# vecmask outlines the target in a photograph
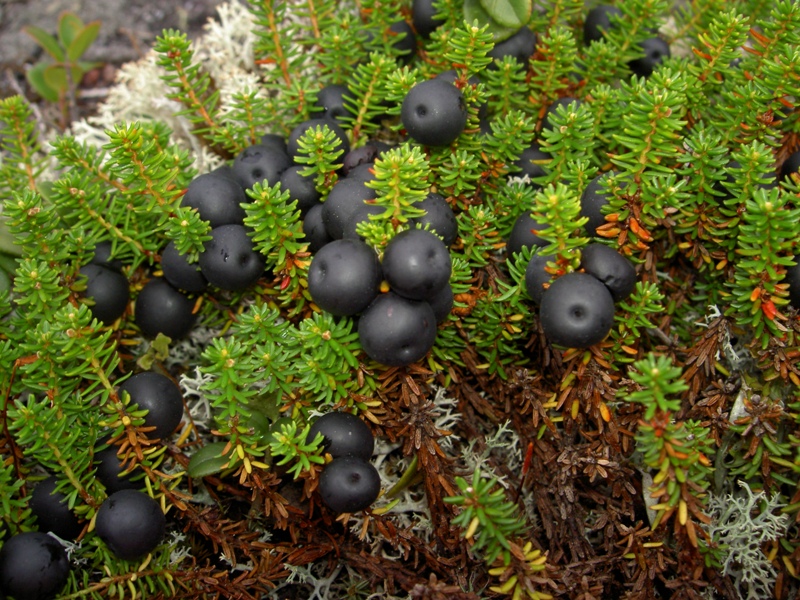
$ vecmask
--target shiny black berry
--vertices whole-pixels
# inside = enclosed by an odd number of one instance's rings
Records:
[[[449,315],[454,305],[454,294],[451,285],[448,283],[431,298],[426,301],[431,307],[434,313],[437,324],[444,322]]]
[[[436,316],[428,302],[411,300],[390,292],[379,295],[360,316],[358,326],[359,339],[363,349],[369,357],[379,363],[389,366],[403,366],[411,364],[423,358],[434,345],[436,334]]]
[[[403,101],[401,109],[401,120],[407,132],[415,141],[428,146],[448,146],[456,140],[465,128],[467,120],[467,110],[462,93],[457,87],[443,79],[435,78],[418,83],[410,89]]]
[[[378,148],[373,144],[369,143],[358,148],[352,149],[344,156],[342,170],[346,177],[349,177],[352,170],[361,165],[368,163],[374,163],[378,156]]]
[[[324,467],[320,476],[319,485],[319,491],[323,501],[331,510],[337,513],[353,513],[369,507],[377,498],[380,492],[380,477],[374,466],[362,458],[350,457],[336,458]]]
[[[323,204],[320,203],[310,208],[303,220],[303,233],[308,244],[308,251],[313,254],[317,252],[333,239],[328,233],[325,227],[322,217]]]
[[[412,224],[429,225],[431,230],[437,235],[442,238],[445,245],[449,247],[455,240],[458,234],[458,229],[455,215],[452,209],[443,196],[437,193],[431,192],[421,201],[414,203],[414,208],[425,210],[425,215],[411,219]]]
[[[636,272],[632,262],[615,250],[601,243],[592,243],[581,249],[581,266],[586,273],[592,275],[605,284],[612,296],[615,303],[628,298],[635,288],[636,280]]]
[[[135,322],[147,338],[155,338],[160,332],[174,340],[180,339],[189,333],[196,320],[196,316],[193,312],[195,302],[183,293],[172,286],[162,278],[153,278],[147,282],[140,292],[136,300],[134,311]]]
[[[65,548],[54,537],[42,532],[25,532],[9,537],[0,549],[0,590],[14,600],[48,600],[56,597],[67,581],[70,569],[68,557]]]
[[[212,228],[231,223],[242,223],[246,213],[240,204],[248,200],[241,185],[229,177],[215,172],[198,175],[189,185],[186,192],[181,200],[181,205],[193,208],[197,210],[201,219],[208,221]]]
[[[105,325],[109,325],[113,323],[123,315],[130,299],[129,287],[127,278],[120,272],[111,268],[97,264],[88,264],[80,268],[80,274],[86,276],[86,289],[83,296],[93,301],[89,307],[93,317]]]
[[[523,212],[516,219],[508,240],[506,247],[508,256],[519,252],[525,247],[532,247],[536,246],[541,247],[548,245],[547,241],[538,236],[536,232],[544,229],[546,225],[536,221],[531,214],[527,212]]]
[[[349,178],[345,178],[336,182],[322,206],[322,218],[329,236],[334,239],[341,239],[344,234],[344,226],[352,215],[365,200],[376,198],[376,191],[369,188],[361,181]]]
[[[539,305],[545,290],[544,285],[549,283],[551,279],[552,275],[545,270],[548,262],[554,260],[554,256],[539,254],[537,253],[532,256],[526,268],[525,277],[525,285],[528,294],[535,304]]]
[[[580,200],[580,215],[588,219],[584,227],[587,233],[592,236],[597,236],[597,228],[603,226],[606,222],[603,207],[607,205],[609,201],[609,196],[604,189],[603,180],[614,173],[610,172],[599,175],[592,179],[582,193]]]
[[[797,263],[793,266],[787,267],[784,283],[787,283],[789,287],[789,300],[791,305],[795,308],[800,309],[800,255],[795,255],[792,259]]]
[[[314,302],[325,311],[338,316],[347,316],[357,314],[367,307],[377,296],[381,280],[381,267],[376,252],[364,242],[354,239],[342,239],[329,242],[315,254],[309,267],[308,276],[308,289]]]
[[[126,489],[140,489],[145,485],[140,477],[136,482],[132,481],[132,476],[142,474],[138,467],[131,472],[123,474],[130,465],[126,462],[125,466],[117,453],[119,449],[117,445],[113,445],[94,453],[94,462],[96,470],[95,475],[98,480],[105,486],[106,490],[109,494]]]
[[[448,283],[452,269],[452,261],[446,245],[433,233],[419,229],[410,229],[398,233],[386,246],[382,261],[383,273],[384,277],[394,292],[409,299],[424,300],[430,299]]]
[[[180,254],[175,245],[174,241],[170,241],[162,252],[161,259],[161,268],[165,279],[172,285],[180,290],[188,292],[203,292],[208,286],[208,282],[203,275],[197,262],[190,263],[186,255]]]
[[[428,38],[437,27],[445,22],[443,18],[438,18],[438,13],[435,7],[433,0],[412,0],[412,22],[417,33],[424,38]]]
[[[386,208],[379,205],[363,202],[356,207],[343,226],[343,239],[361,239],[357,232],[357,229],[360,223],[366,223],[370,222],[370,216],[376,216],[386,213]]]
[[[98,535],[114,555],[123,560],[138,560],[156,548],[163,538],[166,528],[166,520],[159,503],[143,492],[132,490],[121,490],[110,495],[101,505],[96,516],[95,528]]]
[[[493,58],[497,61],[501,61],[504,57],[509,56],[514,58],[519,63],[522,68],[527,68],[529,60],[535,50],[537,42],[537,38],[535,33],[527,27],[523,27],[507,39],[496,44],[486,55]]]
[[[119,393],[126,392],[130,397],[131,402],[148,411],[144,418],[145,426],[156,428],[146,434],[148,438],[159,439],[169,436],[179,424],[183,415],[183,401],[180,389],[173,381],[166,376],[156,372],[143,372],[134,375],[123,382],[119,388]]]
[[[241,225],[225,225],[211,230],[211,239],[205,243],[204,249],[199,258],[199,265],[202,273],[209,283],[223,290],[237,291],[245,289],[256,282],[264,274],[265,266],[265,259],[255,248],[252,240],[249,236],[245,227]]]
[[[66,495],[60,491],[55,491],[58,481],[56,477],[51,475],[36,486],[31,496],[29,507],[36,520],[39,531],[44,532],[52,532],[62,539],[67,540],[75,540],[83,529],[83,524],[69,508]]]
[[[349,90],[345,85],[337,84],[331,84],[324,87],[318,92],[314,107],[321,110],[322,112],[316,113],[318,117],[323,118],[341,120],[346,117],[354,117],[353,113],[345,106],[345,99],[349,97],[352,101],[352,95]]]
[[[281,189],[289,191],[290,195],[290,200],[297,202],[296,207],[302,215],[306,214],[310,208],[319,203],[321,196],[317,190],[313,178],[301,175],[300,171],[308,167],[301,165],[293,165],[284,171],[281,175],[280,179]]]
[[[290,157],[285,153],[273,147],[257,144],[244,149],[234,160],[233,170],[242,188],[251,189],[257,182],[263,186],[271,186],[279,182],[282,173],[292,165]]]
[[[351,456],[367,460],[371,457],[374,449],[374,437],[371,431],[364,421],[351,413],[343,412],[331,412],[317,418],[310,428],[307,440],[312,442],[320,432],[324,437],[323,448],[334,458],[345,456]]]
[[[540,322],[545,335],[551,343],[571,348],[586,348],[603,340],[610,331],[614,317],[614,303],[611,294],[603,283],[593,276],[586,273],[573,272],[564,275],[553,281],[542,296],[540,308]]]
[[[612,28],[611,17],[618,17],[622,14],[619,8],[609,5],[599,5],[588,11],[584,24],[584,41],[587,45],[594,41],[598,41],[604,38],[604,32],[608,31]]]
[[[645,40],[639,44],[644,53],[643,57],[634,60],[629,63],[629,67],[634,74],[644,77],[649,77],[657,66],[671,56],[669,44],[664,40],[658,37],[653,37]]]

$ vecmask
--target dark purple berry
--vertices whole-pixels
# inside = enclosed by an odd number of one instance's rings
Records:
[[[211,230],[211,239],[204,244],[204,251],[200,254],[199,261],[201,271],[210,284],[224,290],[236,291],[243,290],[253,284],[264,274],[265,266],[265,259],[255,248],[252,240],[249,236],[245,227],[241,225],[225,225]]]
[[[524,247],[543,247],[549,244],[546,240],[538,236],[536,232],[546,228],[546,224],[538,223],[529,212],[523,212],[516,219],[507,243],[506,248],[508,255],[519,253]]]
[[[380,477],[374,466],[363,459],[354,457],[339,457],[332,461],[323,468],[319,482],[319,491],[323,501],[329,509],[337,513],[353,513],[369,507],[377,498],[380,492]]]
[[[114,258],[112,253],[113,249],[112,243],[109,241],[103,241],[97,243],[95,247],[93,256],[89,262],[89,264],[97,264],[120,272],[123,266],[122,261]]]
[[[259,141],[259,145],[264,146],[273,150],[286,154],[288,154],[286,139],[278,134],[268,133],[261,136]]]
[[[141,489],[144,485],[143,480],[132,481],[133,474],[137,474],[138,467],[133,472],[123,474],[131,464],[124,464],[117,453],[119,449],[117,445],[113,445],[94,453],[94,461],[96,468],[95,476],[105,487],[109,494],[126,489]]]
[[[410,89],[403,101],[401,109],[401,120],[407,132],[415,141],[428,146],[448,146],[456,140],[465,128],[467,121],[467,111],[462,93],[457,87],[443,79],[435,78],[418,83]]]
[[[365,422],[353,414],[345,412],[332,412],[321,416],[312,424],[307,439],[308,443],[313,441],[320,432],[324,437],[323,448],[334,458],[345,456],[351,456],[367,460],[372,456],[374,445],[374,436]]]
[[[343,239],[361,239],[356,230],[360,223],[370,221],[370,215],[380,215],[386,213],[386,208],[376,204],[362,202],[348,218],[343,227]]]
[[[424,226],[429,225],[430,229],[437,235],[442,238],[445,245],[449,247],[455,240],[458,234],[458,230],[456,218],[452,209],[443,196],[437,193],[431,192],[421,201],[414,203],[414,208],[425,210],[426,214],[423,216],[411,219],[411,224]]]
[[[197,177],[190,183],[181,201],[182,206],[190,207],[197,210],[201,219],[208,221],[212,228],[231,223],[241,223],[245,217],[245,212],[241,204],[247,201],[246,197],[241,185],[227,176],[212,172]]]
[[[381,267],[376,252],[361,240],[343,239],[330,242],[320,249],[314,256],[309,267],[308,276],[308,289],[314,302],[323,310],[337,316],[349,316],[359,313],[373,301],[378,293],[381,280]]]
[[[628,298],[635,288],[636,280],[636,273],[633,263],[617,251],[601,243],[592,243],[581,249],[581,266],[585,272],[595,277],[607,287],[615,303]]]
[[[600,5],[591,9],[587,14],[584,24],[584,43],[587,45],[594,41],[598,41],[604,38],[604,32],[609,31],[612,27],[611,19],[622,15],[620,9],[615,6],[607,5]]]
[[[586,348],[603,340],[611,330],[614,318],[614,301],[606,286],[595,277],[586,273],[572,272],[564,275],[553,281],[542,296],[540,308],[540,322],[545,335],[551,343],[571,348]]]
[[[356,212],[364,200],[375,199],[376,191],[367,187],[364,182],[349,178],[345,178],[336,182],[323,204],[322,213],[322,218],[328,233],[333,239],[341,239],[344,234],[344,226],[354,212]]]
[[[32,494],[29,504],[32,513],[36,518],[39,531],[46,532],[52,532],[62,539],[67,540],[74,540],[79,536],[83,528],[83,524],[69,508],[66,495],[62,492],[56,490],[58,481],[56,477],[51,475],[37,485]]]
[[[645,40],[639,44],[645,56],[634,60],[629,63],[629,67],[634,74],[644,77],[649,77],[657,66],[671,56],[669,44],[664,40],[658,37],[653,37]]]
[[[279,182],[282,173],[292,165],[292,159],[285,153],[273,147],[257,144],[244,149],[234,160],[233,170],[241,187],[245,189],[252,189],[256,183],[266,186],[271,186]]]
[[[303,232],[308,244],[308,251],[314,254],[332,240],[325,227],[322,217],[323,204],[320,203],[310,208],[303,220]]]
[[[583,192],[580,199],[580,215],[588,219],[585,225],[585,229],[590,236],[597,236],[597,228],[603,226],[606,222],[602,208],[608,204],[609,200],[608,194],[604,191],[603,182],[605,178],[614,174],[613,172],[608,172],[597,176],[591,180]]]
[[[536,48],[537,40],[536,34],[531,31],[528,27],[523,27],[514,34],[505,40],[496,44],[486,55],[493,58],[498,62],[507,56],[513,57],[524,69],[527,69],[530,57],[532,56]]]
[[[793,174],[797,178],[797,173],[800,168],[800,149],[788,156],[782,165],[779,174],[779,179],[781,180],[790,178]]]
[[[166,520],[159,503],[143,492],[132,490],[121,490],[110,495],[101,505],[97,513],[95,525],[96,532],[114,555],[123,560],[138,560],[156,548],[163,538],[166,528]]]
[[[526,268],[525,277],[525,285],[528,294],[535,304],[539,305],[545,290],[543,286],[551,281],[552,275],[545,270],[548,262],[554,260],[554,257],[550,255],[543,255],[537,253],[532,256]]]
[[[196,320],[196,316],[193,312],[195,302],[183,293],[172,286],[162,278],[153,278],[147,282],[140,292],[136,300],[134,311],[135,322],[147,338],[155,338],[160,332],[174,340],[180,339],[189,333]]]
[[[431,33],[439,26],[445,22],[443,18],[437,18],[438,13],[435,7],[433,0],[412,0],[412,22],[417,33],[424,38],[429,38]]]
[[[547,165],[552,158],[549,154],[541,150],[538,143],[533,143],[531,146],[523,150],[518,159],[513,164],[521,171],[511,173],[512,176],[519,177],[527,176],[532,179],[546,175],[545,165]]]
[[[349,97],[352,101],[352,95],[349,90],[345,85],[337,84],[331,84],[319,90],[314,106],[322,111],[316,114],[322,118],[341,120],[345,118],[355,116],[348,109],[345,104],[345,99]]]
[[[446,245],[433,233],[419,229],[410,229],[398,233],[386,246],[382,261],[383,273],[384,277],[394,292],[407,298],[415,300],[427,300],[440,291],[449,281],[453,263]]]
[[[800,309],[800,255],[795,255],[793,258],[796,264],[792,266],[787,267],[784,283],[788,284],[789,300],[790,304],[795,308]]]
[[[68,557],[64,546],[51,536],[42,532],[24,532],[12,536],[5,541],[0,551],[0,590],[14,600],[49,600],[55,598],[67,582],[70,568]]]
[[[369,357],[379,363],[389,366],[406,366],[423,358],[434,345],[436,334],[436,317],[430,305],[426,302],[411,300],[390,292],[378,296],[361,315],[358,325],[359,338],[363,349]]]
[[[300,211],[301,215],[305,215],[311,207],[319,203],[321,196],[317,190],[313,178],[302,175],[300,172],[308,167],[300,165],[294,165],[285,170],[280,177],[281,188],[290,192],[290,200],[297,201],[296,208]]]
[[[148,438],[159,439],[169,436],[179,424],[183,415],[183,401],[180,389],[171,379],[157,372],[143,372],[134,375],[123,382],[119,388],[119,393],[126,392],[130,397],[131,402],[148,411],[144,418],[144,426],[156,428],[146,434]]]
[[[345,176],[349,177],[352,170],[360,165],[374,162],[378,156],[378,148],[373,144],[369,143],[365,145],[351,150],[344,156],[342,169]]]
[[[88,264],[80,268],[80,274],[86,276],[86,289],[83,295],[93,302],[89,307],[93,317],[105,325],[109,325],[113,323],[123,315],[130,299],[129,287],[127,278],[120,272],[98,264]]]
[[[443,288],[427,301],[433,310],[437,324],[445,321],[449,315],[454,305],[454,294],[451,286],[448,282]]]
[[[178,289],[187,292],[202,292],[208,287],[208,282],[202,274],[198,262],[190,263],[185,255],[180,254],[175,245],[174,241],[170,241],[162,252],[161,259],[161,268],[165,279],[172,285]]]

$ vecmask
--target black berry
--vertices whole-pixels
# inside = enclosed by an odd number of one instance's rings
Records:
[[[535,304],[539,305],[545,290],[543,286],[551,281],[551,274],[546,271],[547,262],[554,260],[554,256],[539,254],[538,253],[532,256],[526,268],[525,277],[526,291]]]
[[[585,229],[590,236],[597,236],[597,228],[603,226],[606,222],[603,207],[607,205],[609,201],[609,195],[604,191],[603,184],[604,178],[613,174],[613,172],[603,174],[599,175],[592,179],[582,193],[580,200],[580,215],[588,219],[585,225]]]
[[[365,200],[374,199],[376,195],[375,190],[367,187],[364,182],[348,178],[344,178],[336,182],[322,206],[322,218],[329,236],[334,239],[342,239],[344,232],[344,226],[352,215]]]
[[[375,361],[388,366],[403,366],[411,364],[423,358],[434,345],[436,334],[436,317],[430,305],[426,302],[411,300],[390,292],[378,296],[361,315],[358,325],[359,341],[367,355]]]
[[[649,77],[657,66],[665,59],[670,57],[670,48],[668,43],[664,40],[658,37],[655,37],[647,39],[640,43],[640,47],[644,53],[643,57],[634,60],[629,63],[629,67],[634,74],[644,77]]]
[[[160,439],[169,436],[179,424],[183,415],[183,401],[180,389],[171,379],[157,372],[143,372],[134,375],[123,382],[118,389],[120,393],[125,392],[129,394],[131,402],[148,411],[144,418],[145,426],[156,428],[146,435],[152,439]]]
[[[529,212],[523,212],[516,219],[508,240],[506,245],[507,253],[510,255],[520,252],[524,247],[532,247],[536,246],[541,247],[548,245],[547,241],[538,236],[536,232],[546,228],[546,224],[538,223]]]
[[[65,548],[53,537],[41,532],[24,532],[8,538],[0,550],[0,590],[15,600],[48,600],[56,597],[67,581],[70,568]]]
[[[426,214],[423,216],[411,219],[411,223],[424,226],[429,225],[431,230],[443,239],[444,244],[449,247],[455,240],[458,234],[458,230],[456,218],[452,209],[443,196],[437,193],[432,192],[427,195],[425,199],[414,204],[414,208],[425,210]]]
[[[323,204],[320,203],[310,208],[303,220],[303,232],[308,244],[308,249],[312,254],[317,252],[328,243],[333,240],[325,227],[322,217]]]
[[[321,113],[316,113],[322,118],[341,120],[346,117],[352,117],[354,116],[346,107],[345,100],[348,96],[352,99],[352,95],[346,86],[339,84],[331,84],[319,90],[314,107],[321,109]]]
[[[105,325],[110,325],[123,315],[130,299],[129,287],[127,278],[117,270],[98,264],[88,264],[80,268],[80,274],[86,276],[86,288],[84,296],[94,301],[89,307],[93,317]]]
[[[535,50],[537,42],[536,34],[527,27],[523,27],[507,39],[496,44],[486,55],[500,62],[504,57],[509,56],[514,58],[519,63],[522,68],[527,68],[529,60]]]
[[[794,174],[796,175],[800,167],[800,150],[799,150],[789,155],[782,165],[779,174],[779,180],[788,179]]]
[[[113,257],[113,247],[111,241],[103,241],[97,243],[94,249],[94,252],[89,264],[95,264],[104,266],[112,269],[118,271],[122,269],[123,265],[122,261]]]
[[[114,555],[123,560],[135,560],[143,557],[156,548],[163,538],[166,527],[166,520],[159,504],[145,493],[133,490],[121,490],[109,496],[101,505],[96,516],[95,528],[98,535]]]
[[[281,189],[290,191],[290,199],[297,202],[296,208],[300,211],[301,215],[305,215],[311,207],[320,202],[321,195],[317,190],[313,178],[301,175],[300,172],[307,167],[300,165],[293,165],[284,171],[281,175],[280,179]]]
[[[199,258],[199,265],[202,273],[209,283],[221,289],[233,291],[243,290],[253,284],[265,273],[265,259],[256,249],[244,226],[240,225],[225,225],[211,230],[211,239],[205,243],[204,249]]]
[[[514,176],[523,177],[527,175],[531,179],[545,175],[547,173],[544,167],[552,158],[549,154],[541,150],[538,143],[533,143],[531,146],[523,150],[518,159],[513,163],[520,171],[511,174]]]
[[[120,447],[113,445],[94,453],[94,462],[96,466],[95,476],[105,487],[108,493],[112,493],[126,489],[139,489],[144,486],[141,480],[135,482],[131,480],[133,473],[128,473],[122,474],[129,465],[123,465],[122,461],[117,454]]]
[[[353,513],[369,507],[377,498],[380,492],[380,476],[372,464],[360,458],[351,457],[336,458],[324,467],[320,476],[319,485],[319,491],[323,501],[331,510],[337,513]]]
[[[174,242],[170,241],[162,252],[161,259],[161,267],[164,277],[170,284],[179,289],[188,292],[203,292],[208,286],[208,282],[202,274],[198,263],[190,263],[185,255],[180,254],[177,249]]]
[[[432,0],[412,0],[412,22],[418,34],[424,38],[428,38],[437,27],[445,22],[443,18],[437,18],[437,11]]]
[[[316,253],[311,262],[308,273],[308,289],[314,302],[325,311],[338,316],[347,316],[359,313],[371,303],[378,293],[381,280],[381,267],[376,252],[362,241],[353,239],[342,239],[328,243]]]
[[[194,301],[171,285],[162,278],[154,278],[147,282],[140,292],[136,300],[134,311],[135,322],[147,338],[155,338],[160,332],[174,340],[184,337],[192,328],[196,320],[196,316],[193,312],[194,308]]]
[[[323,444],[326,452],[330,453],[333,458],[345,456],[351,456],[367,460],[371,457],[374,449],[374,436],[365,422],[353,414],[345,412],[331,412],[317,418],[309,430],[308,441],[313,441],[320,432],[324,437]]]
[[[615,303],[628,298],[635,288],[636,274],[633,263],[614,249],[600,243],[591,243],[581,250],[581,266],[585,272],[597,278],[607,287]]]
[[[55,476],[50,476],[38,484],[31,495],[29,507],[36,518],[39,531],[44,532],[52,532],[62,539],[67,540],[75,540],[83,529],[82,523],[69,508],[66,495],[56,489],[58,481]]]
[[[281,174],[293,164],[288,154],[273,147],[257,144],[244,149],[234,160],[233,170],[242,188],[250,189],[257,183],[268,186],[276,184],[280,179]]]
[[[387,245],[384,252],[382,263],[384,277],[394,292],[407,298],[415,300],[426,300],[431,298],[449,282],[452,266],[450,254],[444,243],[433,233],[419,229],[410,229],[398,233]]]
[[[540,320],[543,331],[550,342],[570,348],[586,348],[603,340],[609,332],[613,324],[614,314],[614,303],[611,294],[603,283],[593,276],[586,273],[573,272],[564,275],[553,281],[542,296],[540,308]]]
[[[587,45],[594,41],[598,41],[604,38],[604,32],[609,31],[612,27],[611,19],[622,15],[619,7],[608,5],[600,5],[593,8],[588,12],[584,25],[584,41]]]
[[[789,298],[790,304],[795,308],[800,309],[800,255],[795,255],[793,258],[796,264],[787,268],[784,282],[788,284]]]
[[[248,200],[241,185],[229,177],[216,172],[212,172],[197,176],[189,185],[186,192],[181,200],[181,205],[193,208],[197,210],[201,219],[208,221],[212,228],[231,223],[241,223],[245,217],[245,212],[241,205]]]
[[[465,128],[467,120],[467,112],[462,93],[457,87],[443,79],[435,78],[418,83],[410,89],[403,101],[401,109],[401,120],[408,133],[415,141],[428,146],[448,146],[456,140]]]

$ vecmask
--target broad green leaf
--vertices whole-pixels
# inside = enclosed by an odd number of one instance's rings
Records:
[[[192,478],[203,477],[219,472],[228,464],[229,460],[227,457],[221,455],[227,444],[227,442],[222,441],[210,443],[201,448],[191,457],[187,467],[187,472]]]
[[[63,12],[59,18],[58,27],[58,36],[64,48],[68,48],[80,31],[84,26],[82,21],[76,14],[69,12]]]
[[[65,59],[65,55],[56,38],[41,28],[34,26],[28,26],[22,30],[29,35],[52,57],[58,62],[63,62]]]
[[[69,85],[66,68],[56,65],[47,65],[43,72],[43,76],[46,83],[49,87],[57,91],[61,94],[65,93]]]
[[[45,79],[44,74],[49,65],[45,63],[38,63],[25,73],[28,81],[37,93],[44,99],[50,102],[59,102],[59,94],[58,90],[52,88]]]
[[[508,27],[499,23],[491,17],[481,4],[480,0],[465,0],[464,5],[464,17],[468,24],[478,20],[478,26],[488,25],[488,30],[493,36],[495,43],[502,41],[509,38],[521,28],[519,27]]]
[[[481,0],[480,3],[490,17],[502,26],[519,28],[527,24],[531,14],[532,8],[531,0]]]
[[[95,40],[99,33],[100,25],[100,21],[93,21],[85,26],[74,39],[67,48],[67,56],[70,62],[75,62],[81,57]]]

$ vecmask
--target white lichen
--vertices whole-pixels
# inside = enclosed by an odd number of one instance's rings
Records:
[[[746,482],[739,480],[739,484],[746,494],[711,496],[708,505],[708,513],[712,520],[708,528],[711,538],[727,554],[722,566],[724,575],[731,576],[742,600],[754,600],[772,598],[777,572],[763,552],[763,544],[776,540],[785,534],[789,520],[787,515],[778,513],[783,504],[779,502],[778,493],[769,498],[764,492],[754,493]]]

